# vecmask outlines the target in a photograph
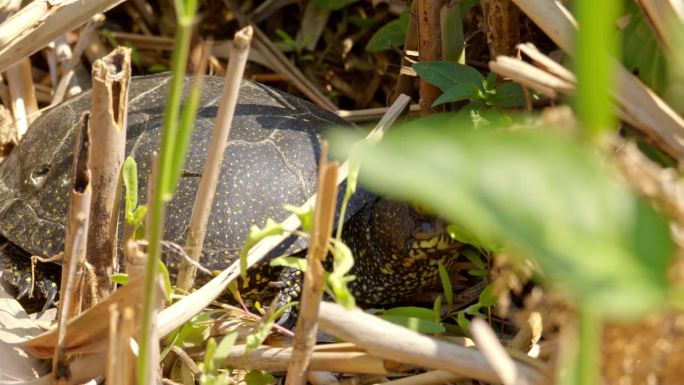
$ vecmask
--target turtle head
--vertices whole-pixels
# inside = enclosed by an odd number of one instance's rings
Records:
[[[461,244],[449,236],[446,229],[446,223],[439,218],[412,204],[381,198],[374,205],[370,218],[374,244],[386,254],[403,258],[419,259],[432,258],[441,259],[452,256]]]

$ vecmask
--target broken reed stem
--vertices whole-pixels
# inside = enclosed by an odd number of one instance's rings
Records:
[[[286,380],[286,385],[302,385],[306,383],[306,375],[311,357],[311,353],[316,341],[316,336],[318,329],[318,312],[323,293],[324,279],[324,269],[322,263],[327,254],[328,246],[333,228],[338,190],[336,181],[339,166],[337,162],[328,162],[328,143],[324,141],[321,149],[319,165],[318,188],[314,218],[311,231],[310,244],[307,251],[307,268],[304,274],[302,289],[300,311],[296,325],[296,331],[293,343],[292,359],[288,368]]]
[[[130,348],[130,341],[134,337],[135,329],[135,319],[133,306],[124,304],[123,311],[119,311],[119,304],[112,304],[109,308],[110,317],[109,336],[108,342],[109,344],[106,373],[106,380],[108,385],[123,385],[134,384],[134,366],[135,358]]]
[[[366,350],[369,354],[395,361],[428,368],[446,370],[464,377],[489,382],[499,382],[499,377],[484,357],[481,352],[460,346],[421,334],[366,313],[358,309],[348,311],[336,304],[324,302],[320,306],[319,320],[321,330],[343,340],[351,342]],[[530,384],[540,385],[548,383],[550,379],[542,372],[537,369],[516,361],[515,366],[518,373],[528,379]]]
[[[31,72],[31,64],[30,59],[26,58],[19,61],[7,70],[7,78],[12,110],[18,135],[20,139],[26,132],[31,123],[37,118],[39,114],[36,100]]]
[[[238,95],[248,56],[253,33],[252,27],[248,26],[236,32],[232,54],[226,73],[223,91],[206,159],[196,196],[185,246],[185,250],[191,260],[195,262],[199,261],[206,234],[207,226],[226,150],[229,135],[238,99]],[[176,284],[180,289],[188,291],[193,287],[196,274],[196,266],[183,258],[180,263]],[[209,53],[205,50],[200,68],[206,67],[207,58]]]
[[[418,35],[419,47],[419,61],[424,62],[438,60],[442,60],[441,41],[440,12],[446,1],[444,0],[417,0]],[[421,78],[419,91],[420,97],[419,103],[421,110],[421,115],[427,115],[435,111],[431,104],[441,95],[440,89]]]
[[[85,22],[95,14],[104,12],[123,1],[121,0],[63,0],[59,1],[49,0],[34,0],[0,25],[0,72],[4,71],[15,63],[44,47],[61,35],[73,30]]]
[[[63,100],[74,74],[74,70],[90,41],[92,35],[96,27],[100,17],[93,17],[79,33],[78,41],[74,49],[68,62],[61,68],[62,76],[56,85],[54,94],[50,106],[58,104]]]
[[[89,114],[84,112],[77,126],[72,172],[72,186],[69,203],[64,259],[60,291],[61,295],[58,311],[57,344],[55,348],[52,370],[54,381],[71,380],[67,364],[64,359],[64,343],[66,336],[66,327],[68,320],[80,312],[80,302],[82,285],[84,276],[83,271],[85,255],[91,198],[90,172],[88,165],[90,157],[89,123]]]
[[[476,317],[471,322],[470,331],[479,349],[482,353],[487,361],[497,374],[504,385],[522,385],[529,384],[527,380],[519,374],[514,362],[500,343],[496,335],[486,322]]]
[[[84,308],[90,307],[112,293],[116,285],[109,280],[110,276],[118,271],[117,238],[120,197],[122,181],[120,175],[125,155],[128,90],[131,76],[130,57],[131,52],[129,48],[119,47],[111,53],[93,64],[92,77],[91,143],[93,155],[90,160],[93,188],[90,223],[88,233],[87,260],[96,277],[96,298],[91,298],[90,291],[84,291]]]
[[[339,373],[354,373],[387,375],[393,372],[386,367],[391,366],[383,358],[372,356],[362,351],[318,351],[314,348],[308,367],[309,371],[327,371]],[[239,345],[232,348],[225,361],[226,366],[249,370],[286,371],[294,358],[293,347],[260,347],[251,351],[246,355],[246,345]]]

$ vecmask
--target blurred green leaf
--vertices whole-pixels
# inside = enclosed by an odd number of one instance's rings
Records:
[[[441,262],[440,262],[438,266],[438,271],[439,275],[446,301],[447,305],[453,305],[453,287],[450,280],[449,274],[447,270]]]
[[[406,306],[404,307],[397,307],[385,310],[382,314],[386,316],[395,316],[410,317],[422,319],[427,320],[434,320],[434,314],[432,309],[428,309],[420,307],[410,306]]]
[[[628,188],[617,182],[593,150],[548,132],[525,130],[514,132],[483,129],[474,131],[434,123],[430,127],[420,123],[392,129],[379,144],[364,144],[355,148],[355,155],[362,161],[361,182],[378,193],[422,205],[450,221],[470,230],[485,243],[501,242],[518,254],[536,257],[550,284],[566,289],[570,296],[585,301],[600,312],[611,316],[629,316],[653,309],[661,304],[667,292],[666,266],[672,250],[667,223],[648,205],[634,197]],[[345,156],[359,138],[347,132],[337,131],[332,135],[333,151],[339,156]]]
[[[465,84],[472,84],[479,90],[484,92],[483,86],[485,82],[485,78],[475,69],[469,66],[454,62],[442,61],[429,61],[427,62],[414,63],[412,67],[422,79],[439,88],[444,92],[448,92],[452,87]]]
[[[382,319],[400,325],[417,332],[429,334],[441,334],[445,332],[445,328],[439,323],[432,321],[432,311],[430,319],[423,319],[421,318],[402,316],[384,315],[378,316]]]
[[[259,228],[257,225],[252,225],[249,230],[248,237],[244,244],[240,254],[240,268],[242,278],[246,279],[247,263],[247,256],[250,249],[263,239],[269,236],[282,234],[284,230],[282,224],[276,222],[272,219],[268,218],[263,228]]]
[[[312,227],[315,208],[313,204],[311,205],[294,206],[289,204],[285,204],[284,209],[297,215],[301,223],[302,229],[304,232],[309,233]]]
[[[377,30],[370,38],[366,46],[366,50],[369,52],[378,52],[391,49],[393,47],[398,47],[403,46],[404,42],[409,20],[408,12],[403,12],[398,19],[389,22]]]
[[[484,307],[488,307],[496,305],[497,301],[497,298],[494,293],[494,284],[488,284],[479,295],[479,303]]]

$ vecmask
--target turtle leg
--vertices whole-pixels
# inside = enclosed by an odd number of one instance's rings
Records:
[[[277,310],[288,305],[288,303],[298,300],[301,293],[303,281],[304,277],[302,271],[292,268],[283,268],[279,274],[277,280],[269,283],[269,287],[277,289],[276,300],[275,305]],[[279,318],[277,322],[278,325],[290,328],[294,326],[297,311],[294,306],[289,306],[284,311]]]

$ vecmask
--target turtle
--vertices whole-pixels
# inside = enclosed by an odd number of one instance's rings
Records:
[[[315,192],[322,133],[328,126],[350,126],[335,114],[294,96],[255,82],[243,80],[239,92],[239,97],[199,264],[210,270],[221,270],[237,259],[251,225],[261,225],[269,218],[280,221],[289,216],[283,204],[301,205]],[[4,251],[0,254],[3,276],[25,294],[33,277],[28,270],[28,254],[46,257],[58,254],[63,248],[75,126],[82,113],[90,108],[91,93],[85,92],[47,111],[34,122],[22,140],[0,166],[0,235],[7,239],[14,250],[20,249],[28,253]],[[349,202],[343,235],[356,257],[350,289],[360,304],[384,305],[398,302],[438,281],[437,264],[442,263],[448,267],[455,263],[463,246],[448,235],[443,221],[408,204],[380,197],[360,188]],[[183,245],[223,85],[223,79],[208,75],[204,81],[199,108],[181,180],[176,193],[168,205],[164,239]],[[129,90],[126,152],[137,161],[141,199],[145,198],[151,153],[159,147],[165,100],[170,84],[170,74],[132,77]],[[260,287],[273,282],[287,282],[283,290],[290,296],[298,294],[298,281],[290,277],[298,272],[276,271],[265,262],[250,270],[251,286]],[[57,296],[56,274],[41,274],[35,282],[48,303]],[[271,254],[296,253],[306,247],[306,240],[295,237]],[[180,256],[172,253],[163,253],[171,275],[175,274]],[[186,76],[183,95],[187,95],[192,79]],[[197,281],[200,285],[211,277],[201,275]]]

